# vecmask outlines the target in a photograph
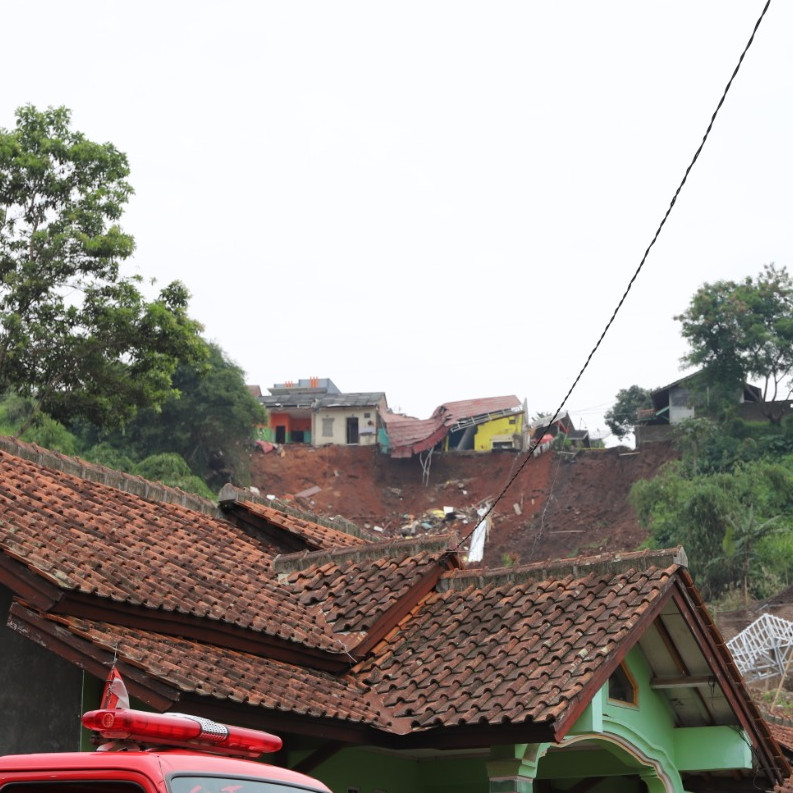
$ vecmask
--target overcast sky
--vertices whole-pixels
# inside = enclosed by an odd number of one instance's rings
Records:
[[[344,391],[385,391],[390,407],[424,419],[443,401],[513,394],[527,401],[530,413],[556,410],[594,345],[648,246],[762,10],[765,0],[569,0],[565,2],[234,2],[8,0],[4,4],[0,127],[11,128],[19,105],[66,105],[76,127],[93,140],[111,142],[129,156],[135,193],[122,223],[138,244],[127,270],[165,283],[180,278],[192,293],[191,313],[253,383],[263,386],[312,376],[329,377]],[[773,0],[689,182],[610,332],[566,405],[577,425],[605,435],[602,415],[622,387],[663,385],[680,377],[679,359],[686,351],[675,317],[702,283],[755,275],[769,261],[793,269],[793,2]]]

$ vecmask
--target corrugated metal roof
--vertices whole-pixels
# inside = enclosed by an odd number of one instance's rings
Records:
[[[431,448],[448,434],[448,429],[444,424],[441,416],[423,420],[396,414],[382,414],[389,443],[389,452],[391,457],[409,457]]]
[[[280,409],[292,409],[296,408],[313,410],[326,409],[337,407],[357,407],[364,408],[368,407],[377,408],[382,404],[387,407],[385,392],[328,393],[297,391],[286,391],[273,395],[260,397],[259,401],[270,410],[276,412]]]
[[[434,410],[433,415],[442,415],[446,424],[450,425],[458,421],[478,416],[485,416],[489,414],[505,411],[521,412],[522,406],[520,401],[515,395],[509,396],[490,397],[456,401],[444,403]]]
[[[464,400],[445,403],[435,409],[431,418],[423,420],[396,414],[382,414],[389,442],[389,455],[396,458],[408,457],[430,449],[442,440],[459,423],[468,420],[473,424],[482,423],[499,415],[518,414],[522,409],[522,403],[515,395]]]
[[[345,393],[333,395],[324,395],[317,397],[316,403],[316,407],[320,409],[324,409],[336,407],[376,407],[382,403],[385,404],[386,400],[386,396],[384,392],[360,392],[356,393]]]

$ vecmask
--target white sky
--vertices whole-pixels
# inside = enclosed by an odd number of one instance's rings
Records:
[[[135,193],[122,224],[138,241],[129,269],[164,284],[180,278],[193,293],[191,313],[253,382],[262,386],[312,376],[329,377],[344,391],[385,391],[390,407],[423,418],[444,401],[511,394],[527,400],[530,414],[556,410],[618,302],[669,204],[764,4],[763,0],[591,0],[499,2],[268,2],[14,0],[4,3],[0,127],[11,128],[18,105],[66,105],[76,127],[93,140],[112,142],[129,156]],[[685,347],[673,316],[683,311],[702,283],[754,275],[769,261],[793,270],[793,2],[773,0],[697,166],[621,312],[567,405],[577,425],[605,435],[602,416],[621,387],[656,387],[677,379]]]

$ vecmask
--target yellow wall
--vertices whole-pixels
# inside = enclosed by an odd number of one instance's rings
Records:
[[[523,414],[517,414],[512,416],[499,418],[485,423],[479,426],[475,435],[474,442],[474,451],[491,451],[494,437],[498,440],[505,440],[515,434],[521,435],[523,427]]]

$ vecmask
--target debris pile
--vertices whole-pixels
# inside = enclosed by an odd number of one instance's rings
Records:
[[[417,516],[409,514],[403,514],[403,522],[398,532],[404,537],[410,537],[425,534],[438,534],[447,532],[455,526],[464,527],[468,526],[472,529],[481,519],[481,511],[486,504],[472,506],[463,508],[447,506],[440,508],[432,508]],[[462,534],[468,534],[465,530]]]

